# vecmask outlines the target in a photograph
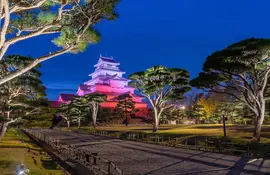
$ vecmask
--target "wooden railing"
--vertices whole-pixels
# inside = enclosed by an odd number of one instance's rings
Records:
[[[99,153],[91,152],[90,151],[90,150],[81,149],[62,143],[57,139],[56,138],[47,136],[40,132],[36,130],[26,129],[24,129],[24,131],[38,141],[40,141],[44,142],[53,148],[57,153],[60,156],[66,160],[71,159],[76,161],[83,165],[90,170],[95,174],[102,175],[124,175],[123,170],[122,170],[114,163],[106,159],[102,158],[97,154]]]

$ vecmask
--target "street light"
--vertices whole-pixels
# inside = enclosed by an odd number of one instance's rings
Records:
[[[185,108],[185,106],[181,106],[181,109],[184,110]]]

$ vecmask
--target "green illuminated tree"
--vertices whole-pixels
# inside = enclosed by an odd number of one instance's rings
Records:
[[[61,104],[57,111],[58,115],[59,113],[61,117],[67,122],[67,126],[68,128],[70,127],[70,123],[72,120],[72,115],[70,115],[70,108],[69,104]]]
[[[106,101],[106,96],[102,94],[88,94],[80,97],[78,96],[74,98],[74,103],[76,103],[76,106],[82,108],[86,109],[83,111],[87,112],[91,112],[92,116],[93,125],[94,129],[96,126],[97,116],[99,108],[100,103]]]
[[[203,66],[203,72],[200,73],[199,76],[191,81],[192,86],[203,89],[208,92],[213,92],[227,94],[244,103],[252,111],[254,115],[255,127],[253,135],[253,139],[256,141],[260,141],[261,128],[265,117],[265,102],[267,99],[265,94],[266,92],[266,87],[270,74],[269,54],[270,52],[270,39],[258,39],[250,38],[231,45],[224,49],[216,52],[209,56],[207,58]]]
[[[1,0],[0,7],[1,24],[0,35],[0,61],[2,61],[10,46],[24,40],[44,35],[51,35],[56,37],[52,42],[59,47],[59,50],[53,50],[47,54],[35,58],[28,64],[23,67],[17,68],[13,71],[9,72],[9,74],[1,77],[0,80],[0,85],[18,76],[23,74],[37,65],[42,62],[57,56],[67,53],[75,53],[84,51],[89,44],[97,43],[100,39],[99,33],[95,30],[94,25],[103,20],[114,20],[118,16],[114,10],[119,1],[120,0],[88,0],[84,1],[68,0],[26,0],[22,1],[6,0]]]
[[[4,84],[0,85],[0,109],[5,116],[5,120],[2,122],[0,139],[4,136],[9,124],[13,123],[19,120],[26,119],[30,116],[39,114],[43,108],[48,107],[48,101],[44,98],[45,94],[45,89],[42,85],[40,78],[41,74],[36,67],[21,76],[14,79]],[[7,57],[6,57],[4,61],[0,62],[0,72],[2,76],[5,76],[8,72],[13,70],[13,66],[22,67],[33,60],[29,58],[16,55],[12,55]]]
[[[186,119],[186,113],[185,109],[184,109],[181,107],[177,106],[173,106],[173,107],[165,109],[162,114],[161,117],[161,121],[175,121],[175,120],[179,121],[184,119],[185,117]]]
[[[189,74],[186,70],[177,68],[167,68],[163,66],[155,66],[150,68],[143,72],[138,72],[131,75],[128,77],[133,81],[129,84],[136,88],[140,94],[148,99],[153,108],[154,112],[154,121],[153,132],[156,132],[158,130],[159,122],[161,115],[165,109],[172,107],[174,104],[173,102],[183,99],[183,94],[190,90],[189,83]]]

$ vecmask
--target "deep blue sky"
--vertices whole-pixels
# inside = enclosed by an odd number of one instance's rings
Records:
[[[270,0],[165,0],[122,0],[117,9],[120,17],[117,21],[113,22],[106,21],[96,25],[102,36],[102,39],[100,43],[89,47],[86,52],[74,55],[68,54],[57,57],[43,63],[41,70],[43,74],[42,79],[44,84],[48,89],[47,93],[49,99],[57,99],[60,92],[68,93],[76,91],[78,84],[82,83],[89,79],[88,74],[94,70],[93,66],[97,61],[100,54],[114,57],[117,61],[121,62],[121,68],[127,72],[127,75],[137,71],[145,70],[148,67],[160,64],[166,66],[184,68],[188,70],[192,77],[196,76],[201,69],[206,56],[217,50],[221,49],[234,42],[251,37],[270,37],[270,16],[269,12]],[[55,49],[55,46],[49,42],[55,37],[51,36],[40,37],[21,42],[11,47],[8,53],[17,54],[30,55],[34,57],[47,53]]]

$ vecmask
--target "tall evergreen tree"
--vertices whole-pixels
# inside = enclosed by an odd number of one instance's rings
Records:
[[[125,123],[127,127],[128,125],[128,115],[133,114],[131,113],[135,112],[135,102],[132,97],[128,94],[123,94],[118,96],[118,103],[116,107],[117,111],[121,112],[120,113],[125,115]]]

